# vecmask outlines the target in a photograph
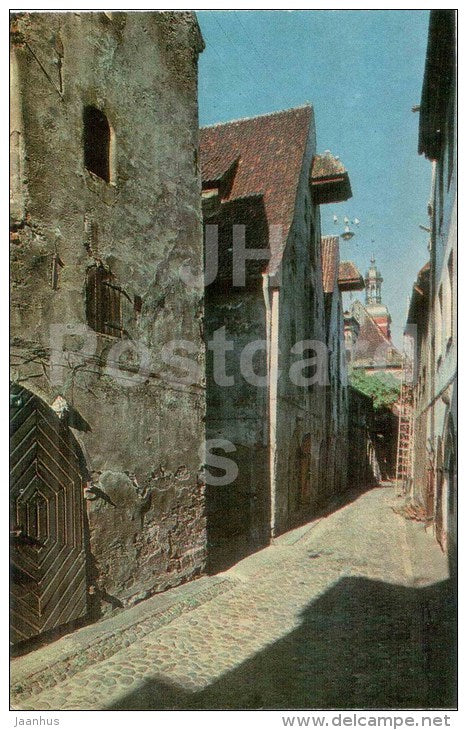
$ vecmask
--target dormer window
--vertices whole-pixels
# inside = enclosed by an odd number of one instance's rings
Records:
[[[202,192],[202,210],[204,218],[209,218],[214,216],[218,214],[220,209],[221,201],[218,187],[211,187],[213,188],[203,189]]]

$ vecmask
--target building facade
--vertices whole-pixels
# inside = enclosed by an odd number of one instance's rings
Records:
[[[339,243],[339,236],[321,236],[322,268],[325,314],[326,341],[328,350],[328,384],[326,390],[326,425],[327,423],[325,477],[328,483],[326,490],[327,494],[342,493],[348,485],[349,427],[349,395],[347,371],[347,358],[344,328],[344,316],[342,298],[342,292],[357,291],[363,289],[363,281],[352,262],[340,262]]]
[[[233,562],[243,555],[269,543],[271,538],[308,519],[327,496],[326,461],[328,430],[326,419],[326,391],[328,376],[328,360],[322,274],[319,204],[346,199],[352,195],[347,174],[341,163],[329,154],[316,155],[313,109],[307,106],[263,116],[208,127],[201,130],[201,151],[206,252],[209,253],[208,237],[218,231],[219,261],[217,276],[207,285],[205,334],[208,348],[207,375],[207,440],[215,445],[224,440],[238,471],[229,483],[208,486],[207,511],[208,539],[213,569]],[[227,373],[220,373],[215,361],[216,337],[227,339]]]
[[[406,332],[415,341],[414,444],[414,499],[424,504],[428,518],[433,520],[436,537],[443,549],[448,551],[452,569],[455,570],[457,509],[457,154],[456,75],[456,12],[452,10],[432,10],[430,16],[427,53],[420,109],[419,136],[419,154],[423,154],[432,162],[432,190],[428,208],[430,219],[430,260],[420,272],[413,289]]]
[[[200,482],[205,406],[201,325],[203,310],[203,285],[186,285],[178,271],[183,262],[194,270],[202,267],[202,230],[198,160],[197,57],[204,45],[193,13],[68,13],[22,13],[11,17],[11,297],[12,463],[11,526],[13,570],[12,641],[19,642],[80,618],[94,618],[199,575],[205,564],[206,539],[203,488]],[[191,342],[195,375],[189,379],[173,358],[173,341]]]

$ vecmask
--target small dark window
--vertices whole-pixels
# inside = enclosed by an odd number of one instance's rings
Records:
[[[88,325],[98,333],[110,335],[117,337],[122,337],[124,333],[123,324],[122,301],[122,290],[114,283],[112,274],[102,266],[92,266],[87,270],[86,283],[86,315]]]
[[[92,106],[88,106],[84,108],[83,118],[84,128],[84,163],[86,168],[93,173],[107,182],[110,182],[110,127],[107,118],[103,112]]]
[[[142,300],[141,296],[135,294],[134,299],[134,311],[137,315],[141,314],[142,308]]]

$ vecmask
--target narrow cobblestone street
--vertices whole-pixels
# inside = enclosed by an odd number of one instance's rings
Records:
[[[205,579],[221,587],[197,605],[188,603],[180,615],[159,624],[106,659],[89,665],[67,678],[66,669],[57,685],[22,698],[19,688],[13,707],[34,710],[216,708],[382,708],[453,707],[451,675],[454,671],[452,611],[446,563],[431,534],[420,524],[408,521],[394,512],[394,490],[387,486],[349,497],[348,502],[330,515],[284,535],[270,547],[242,561],[218,578]],[[54,652],[51,645],[13,661],[12,684],[18,680],[22,662],[34,666],[34,655],[43,660]]]

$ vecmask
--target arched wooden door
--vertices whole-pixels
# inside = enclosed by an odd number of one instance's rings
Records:
[[[10,424],[10,555],[11,559],[10,606],[11,642],[16,644],[63,625],[85,614],[87,606],[86,566],[83,533],[83,495],[78,446],[69,429],[42,400],[25,389],[15,384],[11,387]]]

